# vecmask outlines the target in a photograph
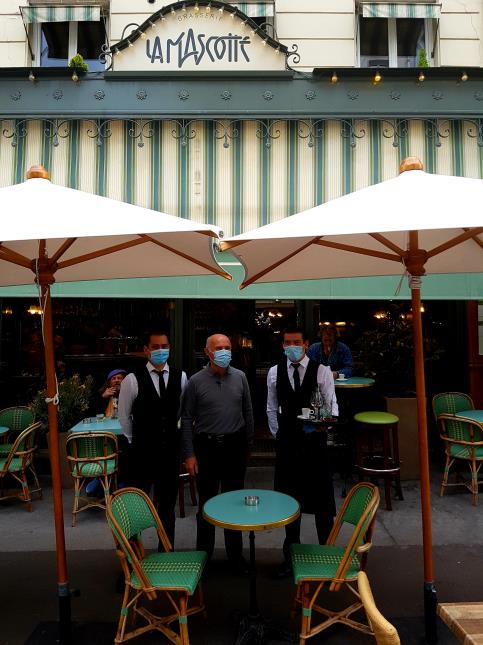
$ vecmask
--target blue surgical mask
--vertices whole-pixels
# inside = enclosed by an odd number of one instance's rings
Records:
[[[213,354],[213,362],[218,366],[222,368],[227,368],[231,362],[232,356],[231,350],[222,349],[220,350],[216,350]]]
[[[299,362],[302,358],[304,353],[304,346],[291,345],[284,348],[284,352],[286,356],[290,362],[295,363]]]
[[[151,363],[157,366],[162,365],[166,363],[169,357],[170,351],[169,349],[158,349],[150,352],[150,359]]]

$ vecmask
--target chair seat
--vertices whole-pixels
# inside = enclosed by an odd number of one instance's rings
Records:
[[[334,578],[346,550],[345,547],[341,547],[333,545],[315,545],[293,544],[291,547],[293,574],[295,583],[298,584],[302,581],[307,579],[314,580],[322,580]],[[357,578],[360,566],[358,558],[354,555],[344,577],[345,580],[353,580]]]
[[[96,477],[104,475],[104,463],[107,463],[106,470],[107,474],[111,474],[115,471],[116,467],[116,460],[112,459],[113,460],[107,460],[107,462],[97,463],[96,462],[76,463],[75,467],[72,472],[73,476],[90,477]]]
[[[23,466],[26,467],[28,466],[33,462],[31,457],[24,461],[21,457],[14,457],[11,461],[8,467],[8,472],[19,472]],[[6,456],[5,458],[0,458],[0,470],[2,470],[7,460]]]
[[[450,452],[452,456],[456,458],[467,459],[472,459],[472,453],[474,449],[476,461],[483,460],[483,446],[479,447],[476,447],[473,449],[467,446],[455,444],[450,444]]]
[[[399,418],[395,415],[391,413],[380,411],[367,411],[358,413],[354,416],[354,420],[360,423],[370,424],[374,425],[389,424],[394,424],[398,422]]]
[[[0,456],[6,456],[10,453],[12,446],[13,448],[13,443],[3,443],[5,444],[0,444]]]
[[[188,552],[175,552],[153,553],[141,560],[140,565],[153,587],[158,587],[169,588],[187,591],[191,596],[194,592],[200,579],[207,556],[205,552],[199,551],[190,551]],[[134,571],[131,578],[132,585],[137,589],[143,587]]]

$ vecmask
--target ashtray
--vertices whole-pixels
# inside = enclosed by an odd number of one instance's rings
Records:
[[[259,504],[259,496],[252,495],[248,495],[244,497],[245,501],[245,504],[249,506],[255,506]]]

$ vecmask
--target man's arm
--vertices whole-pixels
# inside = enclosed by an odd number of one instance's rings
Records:
[[[339,411],[335,391],[335,385],[331,370],[327,366],[320,365],[318,369],[317,376],[318,385],[325,402],[327,402],[333,416],[339,416]]]
[[[125,435],[130,444],[132,440],[132,406],[138,394],[138,385],[136,377],[133,373],[129,373],[122,381],[118,401],[118,416],[123,434]]]
[[[269,371],[267,375],[267,405],[266,409],[269,428],[273,436],[276,436],[278,429],[278,420],[277,416],[278,408],[278,400],[276,388],[277,374],[277,366],[273,366]]]
[[[186,467],[191,476],[197,474],[197,461],[194,454],[193,439],[193,430],[196,408],[196,396],[195,383],[190,379],[183,393],[181,409],[181,430],[182,452]]]
[[[245,423],[246,434],[247,438],[248,444],[251,447],[253,443],[254,435],[254,424],[253,411],[250,391],[246,375],[242,372],[243,394],[242,402],[243,410],[243,416]]]

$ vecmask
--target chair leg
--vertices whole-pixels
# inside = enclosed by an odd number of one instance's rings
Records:
[[[310,632],[311,614],[312,612],[309,594],[310,586],[308,583],[303,583],[301,587],[301,594],[302,608],[301,621],[300,640],[299,645],[305,645],[306,639]]]
[[[478,506],[478,476],[479,468],[476,467],[476,462],[471,460],[470,464],[471,474],[472,500],[472,504],[475,506]]]
[[[124,591],[122,605],[119,618],[118,627],[115,639],[115,643],[121,643],[123,642],[127,619],[129,613],[128,604],[130,588],[126,583]]]
[[[442,497],[448,484],[449,471],[454,459],[452,459],[450,455],[446,454],[446,461],[443,474],[440,491],[440,496]]]
[[[76,515],[79,509],[79,499],[81,491],[82,484],[84,480],[75,476],[74,481],[74,493],[72,513],[72,520],[71,524],[74,528],[76,525]]]
[[[187,608],[187,596],[185,592],[180,594],[179,603],[179,619],[180,639],[181,645],[189,645],[188,623]]]
[[[39,495],[39,499],[43,499],[43,493],[38,478],[33,461],[31,465],[30,463],[30,470],[33,476],[35,485],[36,486],[35,490]]]
[[[28,484],[25,471],[22,471],[19,477],[21,482],[23,499],[26,503],[28,512],[32,512],[32,506],[30,493]]]

